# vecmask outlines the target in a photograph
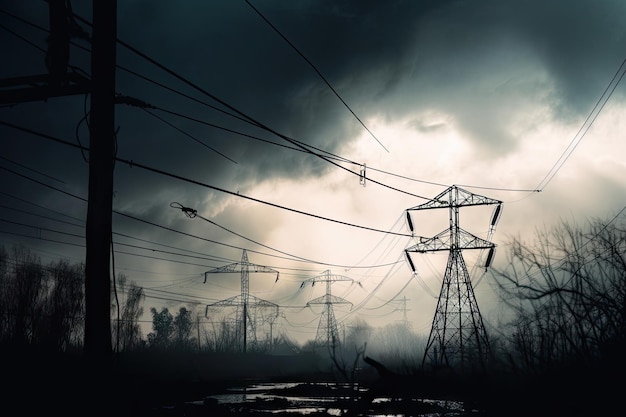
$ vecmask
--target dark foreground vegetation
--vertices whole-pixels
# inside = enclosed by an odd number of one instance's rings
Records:
[[[616,415],[622,411],[624,359],[590,368],[577,364],[530,374],[500,373],[463,375],[451,371],[405,374],[390,373],[383,375],[363,361],[358,377],[346,382],[333,369],[320,365],[324,362],[312,355],[276,356],[261,354],[161,354],[121,355],[105,367],[91,365],[80,355],[6,351],[2,354],[5,385],[2,396],[2,416],[36,416],[51,415],[74,416],[237,416],[270,415],[267,410],[284,410],[284,415],[295,415],[287,410],[301,406],[298,401],[280,398],[233,404],[218,403],[211,395],[226,393],[231,388],[261,382],[296,382],[295,386],[273,390],[272,395],[320,399],[317,412],[309,411],[308,416],[327,415],[326,408],[342,410],[341,415],[350,416],[391,415],[397,416],[452,415],[491,417],[546,416],[585,416]],[[425,400],[453,401],[463,406],[459,409]],[[383,397],[386,401],[374,401]]]
[[[357,323],[337,349],[319,349],[310,344],[301,346],[279,338],[252,344],[242,353],[236,331],[226,322],[201,329],[193,306],[181,307],[174,316],[166,309],[152,311],[152,331],[144,338],[138,321],[143,313],[143,290],[119,276],[111,324],[113,353],[98,358],[83,352],[84,322],[84,267],[61,261],[44,266],[30,251],[18,247],[9,252],[0,247],[0,357],[4,377],[0,409],[3,416],[202,416],[267,415],[267,410],[286,410],[299,404],[287,395],[317,398],[319,407],[307,415],[329,415],[326,408],[347,416],[393,415],[398,416],[453,415],[485,417],[621,415],[626,358],[626,229],[617,217],[607,222],[592,221],[585,230],[565,224],[554,230],[539,233],[532,245],[512,238],[507,267],[492,270],[492,278],[510,312],[489,339],[491,353],[487,360],[465,366],[423,366],[421,359],[424,355],[423,340],[414,338],[408,328],[371,329],[364,323]],[[267,381],[298,383],[283,390],[285,397],[234,404],[220,403],[210,396],[234,387]],[[454,402],[433,402],[424,400],[449,400]],[[462,404],[458,410],[449,404]],[[379,339],[394,342],[384,345]]]

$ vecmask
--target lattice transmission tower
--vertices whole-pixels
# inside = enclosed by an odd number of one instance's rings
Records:
[[[279,277],[279,272],[269,267],[253,264],[248,261],[247,251],[243,249],[242,258],[240,262],[230,264],[210,270],[205,272],[205,276],[204,283],[206,283],[208,274],[225,273],[241,273],[241,294],[233,297],[210,304],[206,306],[205,316],[208,316],[208,311],[210,307],[236,307],[236,339],[240,344],[242,352],[246,353],[249,340],[253,344],[257,342],[256,329],[257,321],[256,314],[251,314],[249,310],[270,309],[271,324],[279,314],[279,306],[269,301],[263,300],[249,294],[249,276],[250,272],[261,273],[275,273],[277,282]]]
[[[327,346],[332,352],[340,345],[340,341],[337,323],[334,313],[333,305],[338,304],[353,304],[343,298],[332,295],[331,290],[331,285],[333,282],[346,281],[355,282],[352,278],[345,276],[333,274],[328,269],[321,274],[311,278],[302,282],[301,289],[308,283],[315,285],[315,283],[322,282],[326,284],[326,293],[322,296],[318,297],[307,302],[307,306],[315,304],[320,304],[324,306],[320,319],[314,343],[316,347],[320,347]]]
[[[407,307],[407,301],[410,301],[410,299],[407,299],[405,295],[402,300],[398,300],[401,302],[401,307],[399,308],[402,312],[402,318],[403,319],[398,322],[403,325],[405,329],[410,330],[412,329],[412,325],[410,321],[408,320],[407,311],[411,311]]]
[[[430,333],[423,358],[422,366],[445,366],[464,369],[478,365],[482,368],[491,354],[488,338],[475,296],[473,287],[462,252],[469,249],[489,251],[484,266],[486,270],[491,264],[495,251],[495,244],[487,240],[479,238],[461,228],[459,222],[459,212],[461,207],[488,205],[496,205],[491,221],[488,239],[490,239],[501,212],[501,201],[471,193],[456,186],[451,186],[427,203],[408,209],[406,214],[409,227],[413,232],[413,225],[410,212],[414,211],[441,208],[449,208],[449,228],[431,238],[419,237],[418,243],[405,249],[407,260],[415,273],[415,267],[409,253],[423,253],[439,251],[448,251],[449,255],[440,293]]]

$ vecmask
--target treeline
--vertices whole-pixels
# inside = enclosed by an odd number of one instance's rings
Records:
[[[24,247],[16,246],[9,252],[2,246],[0,250],[0,342],[4,346],[13,346],[17,348],[28,346],[33,346],[52,351],[68,351],[81,346],[84,333],[84,265],[73,265],[65,260],[56,261],[44,266],[38,257]]]
[[[548,369],[561,369],[571,365],[578,369],[603,367],[624,369],[626,342],[626,229],[623,216],[610,221],[592,220],[584,229],[565,222],[549,230],[537,230],[533,242],[526,242],[518,237],[510,241],[506,268],[492,271],[502,299],[514,313],[513,318],[504,329],[506,336],[500,349],[500,360],[511,369],[529,372],[543,372]]]
[[[592,220],[583,228],[565,222],[549,230],[538,230],[530,243],[516,236],[507,246],[506,267],[492,270],[492,283],[498,287],[501,299],[513,314],[507,320],[497,324],[498,332],[489,332],[493,359],[488,365],[493,370],[533,375],[570,366],[589,369],[599,366],[624,368],[624,353],[626,346],[626,230],[623,217],[608,221]],[[84,265],[61,260],[44,265],[32,251],[17,245],[9,250],[0,246],[0,343],[4,346],[32,346],[57,352],[82,350],[84,332]],[[111,334],[114,351],[133,352],[145,350],[228,353],[241,351],[241,322],[225,319],[208,321],[194,311],[194,306],[181,307],[173,314],[167,308],[151,309],[152,331],[143,335],[140,321],[144,314],[144,290],[120,273],[112,286],[111,303]],[[417,336],[402,323],[375,329],[358,320],[345,332],[340,351],[346,369],[355,357],[366,355],[376,358],[391,368],[407,373],[420,368],[425,345],[423,336]],[[248,352],[298,352],[314,350],[313,341],[300,347],[282,335],[277,337],[266,336],[264,340],[249,340]]]
[[[43,264],[40,258],[28,248],[18,245],[8,250],[0,245],[0,347],[18,349],[29,348],[52,353],[79,352],[83,349],[85,305],[85,268],[83,263],[72,264],[66,259]],[[180,307],[173,313],[166,307],[159,309],[151,308],[151,331],[144,335],[141,323],[144,317],[145,292],[143,288],[128,280],[124,274],[118,274],[111,286],[111,336],[113,351],[118,352],[156,351],[161,352],[199,352],[232,353],[241,351],[241,323],[224,318],[209,321],[195,313],[193,304]],[[248,340],[248,351],[257,353],[280,349],[284,352],[296,352],[299,346],[281,335],[263,340]]]

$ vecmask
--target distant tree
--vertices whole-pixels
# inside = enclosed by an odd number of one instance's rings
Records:
[[[43,318],[42,298],[44,294],[44,281],[45,277],[40,259],[24,246],[14,246],[13,255],[14,268],[13,275],[8,283],[5,302],[7,306],[7,312],[9,319],[8,335],[14,344],[34,344],[36,340],[36,335]]]
[[[302,351],[307,352],[314,352],[316,351],[318,347],[316,343],[315,339],[311,339],[304,342],[301,348]]]
[[[388,368],[401,373],[410,373],[421,367],[426,341],[425,336],[416,334],[406,323],[393,323],[373,330],[368,347],[368,355],[374,358],[379,362],[384,364]]]
[[[372,327],[361,319],[356,319],[350,326],[349,332],[341,343],[327,346],[329,358],[334,369],[343,381],[353,385],[357,382],[356,375],[366,351],[367,344],[371,335]]]
[[[215,321],[211,320],[212,329],[211,336],[207,336],[207,346],[211,346],[215,352],[234,352],[240,349],[239,339],[236,327],[236,323],[223,316],[222,318]]]
[[[189,349],[194,343],[196,338],[192,338],[192,332],[194,325],[192,311],[187,309],[186,307],[181,307],[173,321],[173,329],[174,345],[179,349]]]
[[[17,346],[30,345],[54,351],[63,351],[81,345],[84,333],[84,264],[71,265],[67,260],[55,261],[46,266],[42,265],[40,259],[24,246],[15,245],[9,255],[3,247],[0,254],[0,340]]]
[[[350,324],[348,332],[343,343],[344,347],[351,350],[355,347],[361,346],[368,343],[374,329],[363,319],[357,318]]]
[[[151,311],[153,322],[152,327],[154,331],[148,334],[148,343],[151,348],[162,349],[170,348],[171,337],[174,331],[173,322],[173,317],[167,308],[163,307],[159,313],[153,306],[150,311]]]
[[[50,263],[47,268],[48,276],[42,302],[43,318],[38,332],[41,343],[53,350],[63,351],[73,346],[81,345],[84,333],[84,284],[85,274],[84,263],[72,265],[66,259]]]
[[[137,347],[141,344],[142,334],[139,320],[142,315],[144,310],[142,304],[144,297],[144,291],[142,287],[137,286],[135,282],[128,283],[127,277],[123,274],[119,274],[117,281],[119,289],[119,298],[121,306],[119,319],[115,319],[115,326],[113,326],[114,339],[116,340],[117,350],[128,351]]]
[[[8,270],[8,255],[4,246],[0,246],[0,280],[5,278],[7,274]]]
[[[11,281],[8,271],[8,255],[4,246],[0,246],[0,342],[5,342],[8,338],[10,326],[9,306],[6,302],[9,296],[9,285]]]

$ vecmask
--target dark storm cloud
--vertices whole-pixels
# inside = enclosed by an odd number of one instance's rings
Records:
[[[539,1],[523,2],[473,1],[452,3],[435,11],[420,21],[411,46],[414,56],[414,66],[411,77],[404,82],[405,99],[389,103],[389,108],[397,115],[407,112],[433,109],[452,115],[461,130],[465,132],[488,153],[499,153],[514,149],[518,140],[507,127],[525,113],[544,106],[556,117],[579,120],[590,111],[623,59],[624,32],[621,18],[626,10],[622,2],[547,2]]]
[[[523,125],[532,121],[532,109],[545,107],[553,117],[581,118],[589,111],[622,59],[625,33],[621,22],[626,6],[620,1],[353,1],[251,1],[312,63],[363,121],[376,117],[386,121],[416,120],[431,133],[441,120],[428,120],[427,112],[439,113],[477,145],[482,155],[502,156],[516,148]],[[292,179],[317,176],[334,167],[311,155],[266,143],[266,139],[291,147],[296,146],[267,131],[159,87],[159,82],[240,117],[248,116],[276,132],[331,152],[337,152],[365,131],[312,68],[244,1],[144,1],[119,1],[118,37],[230,106],[225,106],[119,45],[118,64],[149,79],[139,78],[122,69],[118,69],[118,92],[204,123],[162,112],[121,105],[117,106],[118,156],[217,187],[244,193],[256,183],[284,177]],[[116,197],[127,209],[142,213],[156,213],[172,201],[196,205],[228,197],[217,192],[120,165],[116,167]],[[9,119],[63,138],[88,144],[83,97],[74,97],[19,105],[4,112]],[[48,145],[34,146],[31,140],[13,140],[6,154],[63,178],[80,178],[84,186],[86,165],[77,151],[63,150],[73,162],[59,164]],[[3,76],[45,72],[43,53],[4,33],[2,43],[14,58],[2,70]],[[47,4],[33,0],[33,7],[2,0],[2,7],[47,28]],[[22,31],[44,48],[47,34],[20,25],[3,15],[3,20]],[[71,62],[89,72],[89,56],[74,48]],[[72,2],[77,14],[91,20],[90,2]],[[379,137],[386,146],[402,138]],[[250,138],[224,129],[255,136]]]
[[[302,300],[313,292],[297,291],[301,280],[318,274],[324,264],[288,261],[252,251],[276,254],[264,244],[301,257],[343,265],[356,258],[372,266],[371,249],[379,235],[292,213],[221,192],[218,188],[331,218],[384,229],[403,209],[423,202],[372,184],[362,188],[357,179],[299,148],[274,132],[350,159],[364,158],[371,176],[420,195],[435,196],[445,182],[528,188],[546,174],[570,138],[538,137],[576,129],[594,105],[624,57],[626,3],[622,1],[403,0],[249,0],[305,55],[390,152],[381,148],[311,66],[243,0],[118,0],[118,38],[188,81],[180,80],[118,43],[117,92],[157,107],[145,109],[125,104],[116,106],[117,154],[122,160],[115,165],[113,230],[131,237],[114,236],[116,266],[148,289],[158,284],[151,274],[168,282],[186,274],[202,289],[202,271],[240,260],[243,246],[250,250],[250,261],[286,269],[275,289]],[[25,176],[0,171],[2,218],[79,234],[87,213],[88,153],[0,125],[4,161],[0,164]],[[608,146],[601,140],[582,144],[548,193],[523,197],[495,189],[485,195],[515,203],[507,207],[496,239],[567,212],[599,212],[608,205],[619,207],[621,167],[605,149],[621,146],[616,142]],[[0,108],[0,118],[76,144],[89,145],[89,97],[73,96]],[[0,22],[37,45],[41,51],[0,26],[0,47],[5,57],[0,68],[0,78],[46,73],[44,61],[47,33],[0,13]],[[0,7],[43,27],[48,27],[48,6],[44,0],[0,1]],[[204,286],[214,301],[238,294],[238,276],[215,279],[225,287]],[[53,259],[69,254],[64,244],[30,239],[25,242]],[[74,46],[70,63],[89,74],[90,54]],[[51,224],[27,214],[32,211],[76,222],[78,226]],[[72,1],[74,12],[91,21],[91,1]],[[18,232],[61,240],[79,239],[21,227]],[[428,218],[420,223],[420,233],[440,232],[440,224]],[[154,247],[171,251],[193,250],[198,259],[150,251]],[[169,206],[174,202],[194,209],[216,225]],[[181,177],[175,178],[141,169],[141,164]],[[408,178],[385,176],[371,168],[387,169]],[[427,185],[404,181],[413,177],[433,181]],[[613,94],[612,105],[623,99],[622,87]],[[7,248],[14,235],[0,235]],[[371,141],[371,149],[359,148],[363,140]],[[121,252],[153,256],[141,259]],[[600,136],[611,129],[599,124]],[[404,136],[408,125],[417,134]],[[77,44],[88,48],[90,43],[76,39]],[[398,274],[410,273],[405,264]],[[159,262],[166,257],[180,262]],[[73,261],[85,258],[73,253]],[[550,145],[550,155],[541,147]]]

